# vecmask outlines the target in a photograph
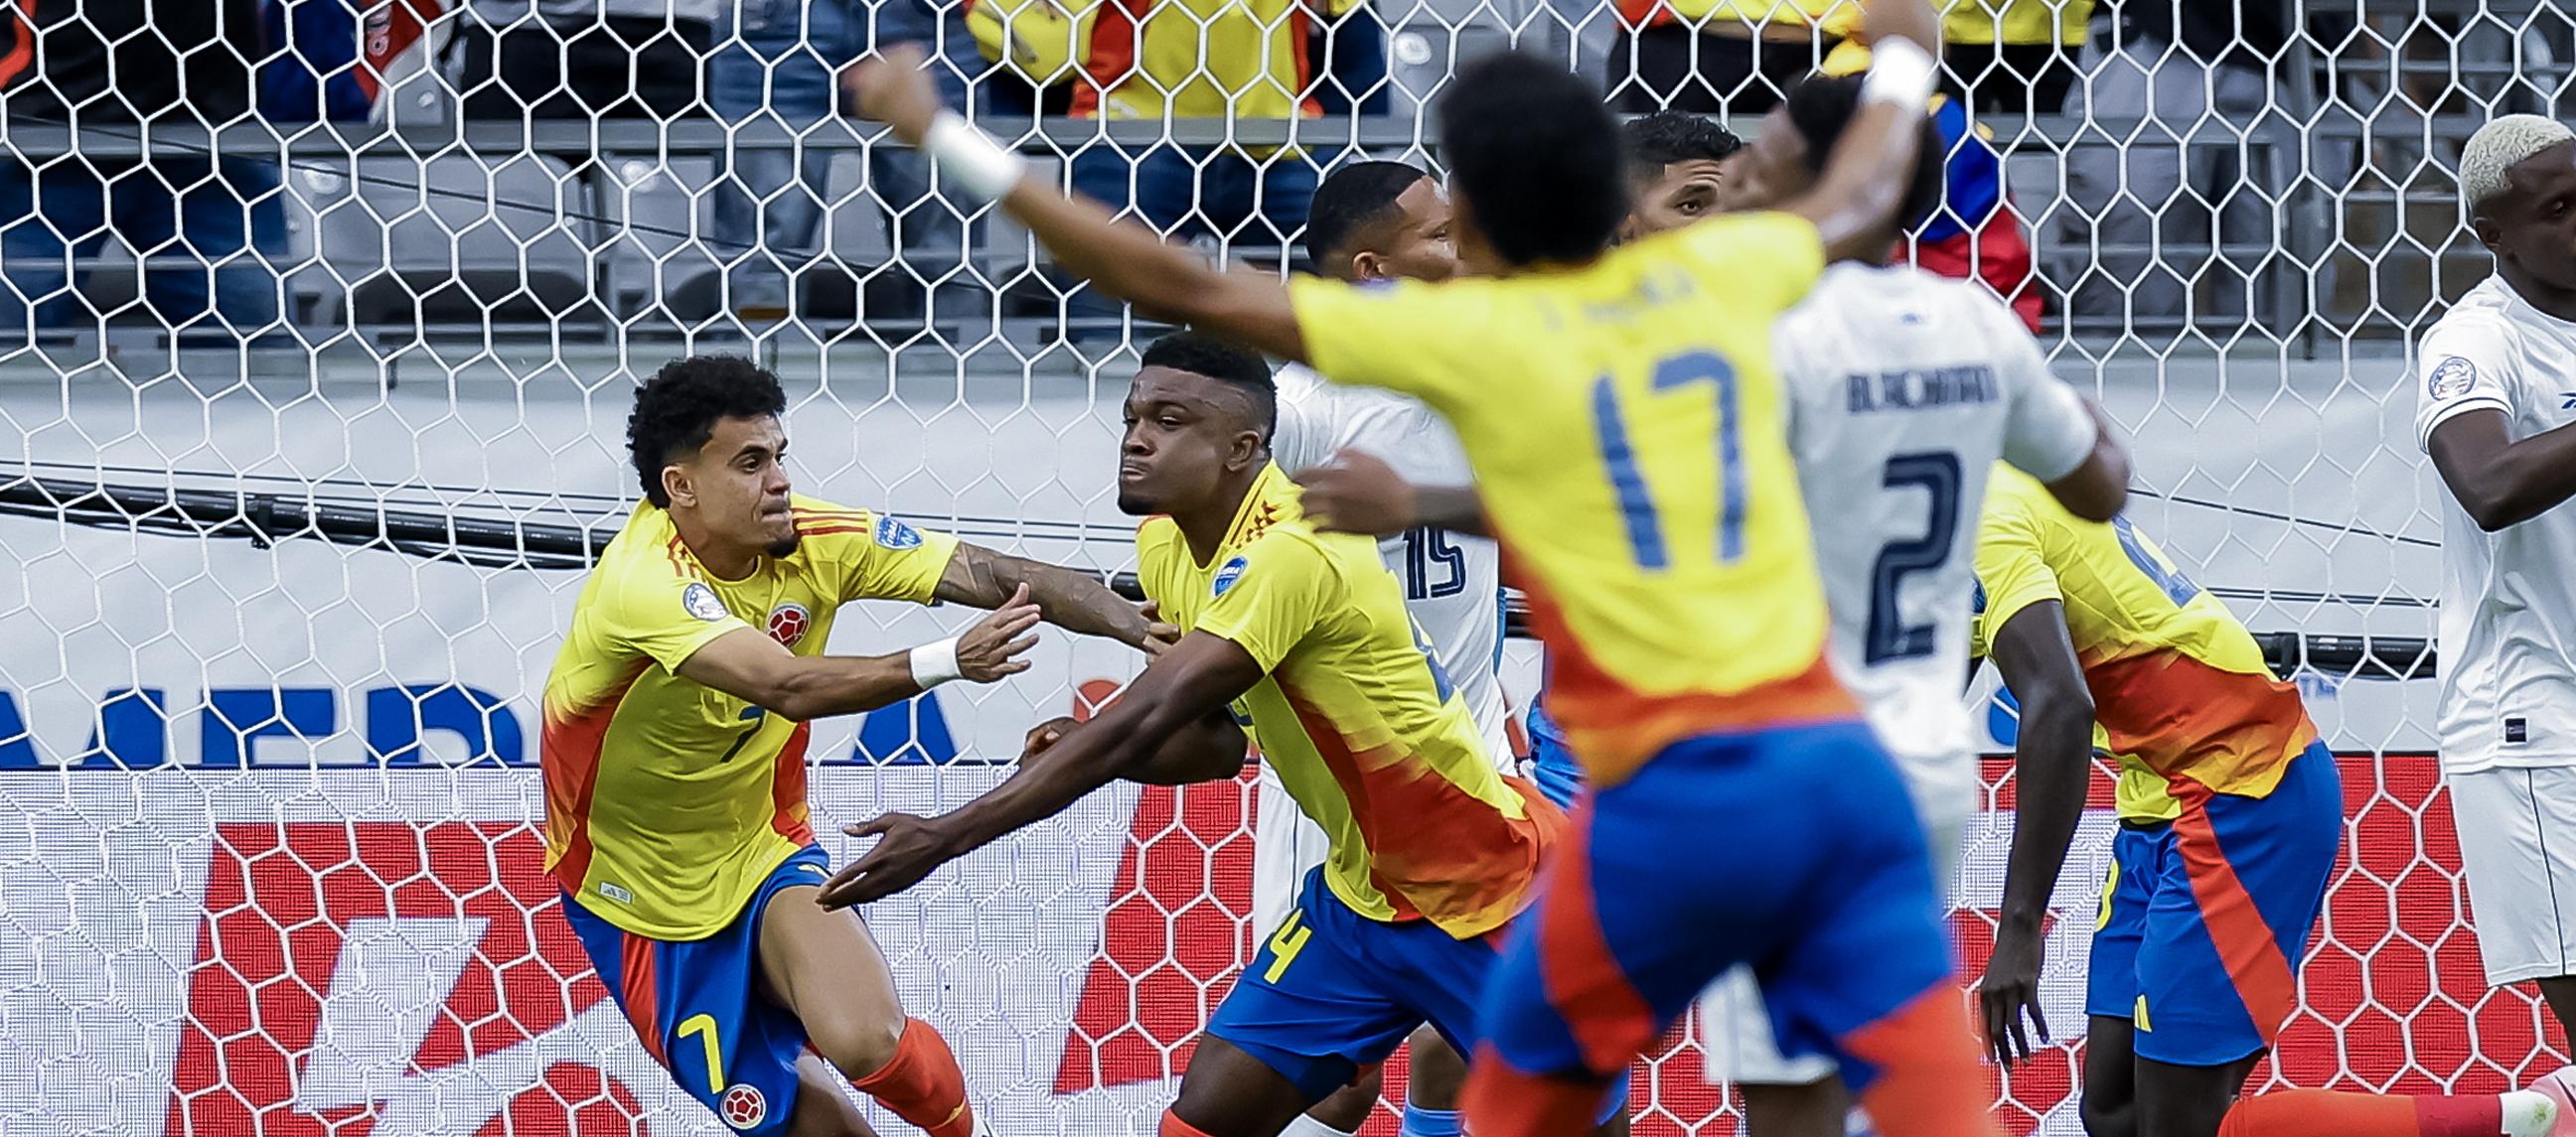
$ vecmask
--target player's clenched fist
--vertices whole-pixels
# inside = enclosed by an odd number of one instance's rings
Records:
[[[1386,462],[1356,450],[1342,450],[1324,463],[1302,472],[1295,478],[1303,488],[1301,504],[1308,517],[1322,530],[1384,536],[1403,532],[1417,524],[1418,509],[1415,489]]]
[[[1023,583],[1011,598],[957,640],[958,674],[975,682],[990,682],[1028,669],[1030,662],[1019,657],[1037,643],[1037,636],[1031,631],[1040,619],[1040,609],[1029,601],[1029,588]]]
[[[943,106],[931,78],[924,70],[925,56],[918,46],[905,44],[854,64],[841,77],[862,117],[884,121],[904,144],[919,146]]]

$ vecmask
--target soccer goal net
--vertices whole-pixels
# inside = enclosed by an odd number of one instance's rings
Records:
[[[876,43],[927,41],[949,97],[1055,174],[1232,257],[1287,267],[1317,173],[1354,154],[1438,162],[1424,110],[1463,60],[1515,43],[1641,90],[1675,31],[1646,5],[1593,0],[1035,0],[535,0],[207,0],[218,20],[135,17],[144,4],[0,2],[0,275],[0,1044],[0,1131],[250,1136],[724,1133],[645,1053],[584,959],[541,872],[536,700],[591,554],[638,497],[622,434],[634,383],[671,356],[751,353],[785,380],[798,490],[1104,575],[1132,567],[1132,523],[1113,504],[1119,400],[1151,327],[1060,277],[1023,231],[940,191],[917,160],[835,110],[829,71]],[[2292,1023],[2258,1083],[2491,1092],[2559,1066],[2532,996],[2484,987],[2430,729],[2440,493],[2411,439],[2410,339],[2488,268],[2452,200],[2459,143],[2492,113],[2554,110],[2576,54],[2569,17],[2532,4],[1951,0],[1950,204],[1917,245],[2024,301],[2064,377],[2101,399],[2134,442],[2137,522],[2251,626],[2302,690],[2344,767],[2350,834]],[[998,1133],[1147,1134],[1253,943],[1249,783],[1106,791],[866,911],[909,1007],[954,1040],[975,1099]],[[955,807],[1003,777],[1029,724],[1099,704],[1139,665],[1132,652],[1049,633],[1025,675],[814,726],[812,809],[836,862],[852,852],[839,824]],[[2043,986],[2054,1045],[1994,1088],[2013,1133],[2075,1134],[2083,972],[2112,821],[2104,781],[2057,894]],[[1734,1134],[1740,1115],[1681,1032],[1638,1077],[1637,1133]],[[1983,966],[2017,797],[2000,756],[1961,866],[1955,922],[1967,975]],[[1728,28],[1721,14],[1680,40],[1709,96],[1748,101],[1778,75],[1724,73],[1727,54],[1755,41],[1823,60],[1825,31]],[[963,624],[955,611],[862,604],[839,621],[835,650],[881,652]],[[1994,755],[2013,740],[2012,702],[1988,681],[1972,691]],[[1517,707],[1538,687],[1539,649],[1515,638],[1505,680]],[[210,96],[205,60],[233,60],[241,98]]]

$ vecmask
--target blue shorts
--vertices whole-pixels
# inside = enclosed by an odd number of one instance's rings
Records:
[[[1510,949],[1488,983],[1478,1024],[1494,1055],[1513,1070],[1532,1076],[1607,1077],[1625,1069],[1721,972],[1741,962],[1753,965],[1784,1055],[1822,1053],[1837,1059],[1856,1092],[1876,1074],[1843,1044],[1951,981],[1955,964],[1916,811],[1894,765],[1866,725],[1852,721],[1688,739],[1667,748],[1621,784],[1594,789],[1553,860],[1541,900],[1515,927]]]
[[[1319,869],[1309,871],[1289,919],[1264,939],[1250,965],[1207,1024],[1205,1033],[1223,1039],[1289,1079],[1313,1102],[1352,1082],[1362,1068],[1382,1062],[1417,1028],[1428,1021],[1459,1054],[1468,1054],[1476,1007],[1498,955],[1499,933],[1462,942],[1427,921],[1381,922],[1360,915],[1332,892]],[[1626,1103],[1624,1079],[1605,1102],[1605,1113]]]
[[[799,1084],[796,1065],[807,1046],[806,1030],[794,1014],[761,996],[758,984],[759,929],[766,906],[781,889],[794,885],[818,885],[828,878],[828,861],[821,847],[809,845],[790,856],[764,880],[734,922],[713,935],[699,940],[668,941],[627,933],[567,897],[561,906],[595,969],[651,1054],[686,1092],[708,1107],[735,1132],[761,1137],[784,1132],[796,1103]]]
[[[1533,703],[1527,714],[1527,731],[1530,743],[1531,779],[1545,796],[1560,807],[1570,810],[1584,782],[1581,767],[1560,730],[1546,714],[1543,703]]]
[[[2259,798],[2214,793],[2180,778],[2173,785],[2183,813],[2175,822],[2120,828],[2089,962],[2087,1014],[2131,1020],[2134,1054],[2155,1061],[2184,1066],[2223,1066],[2267,1050],[2296,1005],[2298,973],[2343,841],[2341,777],[2333,756],[2320,741],[2293,758],[2273,794]]]

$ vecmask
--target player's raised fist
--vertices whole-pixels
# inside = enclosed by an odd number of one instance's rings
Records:
[[[1389,465],[1373,456],[1347,449],[1295,477],[1303,488],[1302,505],[1309,519],[1321,530],[1387,536],[1415,527],[1419,510],[1414,488]]]
[[[1017,588],[1009,600],[959,638],[957,653],[959,675],[974,682],[989,682],[1027,670],[1031,664],[1020,657],[1038,642],[1031,630],[1040,621],[1040,609],[1029,601],[1030,591],[1025,583]]]
[[[1864,35],[1871,43],[1893,38],[1909,40],[1937,59],[1941,48],[1941,19],[1934,6],[1925,0],[1864,0]]]
[[[919,145],[943,105],[931,78],[924,69],[925,55],[917,45],[903,44],[858,62],[843,73],[842,80],[862,117],[886,122],[900,140],[909,145]]]

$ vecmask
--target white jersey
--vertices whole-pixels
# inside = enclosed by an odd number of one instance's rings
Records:
[[[1513,764],[1499,673],[1503,633],[1498,547],[1492,540],[1426,527],[1380,541],[1381,559],[1404,587],[1407,609],[1473,717],[1499,767]],[[1272,444],[1273,461],[1292,475],[1327,461],[1338,449],[1351,448],[1381,459],[1412,483],[1431,486],[1466,486],[1474,481],[1463,450],[1448,424],[1416,399],[1376,389],[1333,386],[1305,366],[1290,364],[1277,373],[1278,421]]]
[[[2435,727],[2446,772],[2576,765],[2576,590],[2568,584],[2569,565],[2576,565],[2576,509],[2564,504],[2493,533],[2482,531],[2445,487],[2438,648],[2440,701]],[[2500,276],[2475,286],[2421,338],[2416,351],[2417,444],[2428,448],[2433,429],[2456,415],[2487,409],[2504,413],[2510,438],[2524,439],[2576,421],[2576,325],[2545,315],[2518,296]]]
[[[1884,269],[1843,262],[1829,267],[1808,297],[1773,325],[1774,360],[1790,397],[1792,450],[1815,529],[1817,561],[1831,610],[1831,662],[1900,766],[1931,819],[1970,808],[1976,780],[1971,719],[1963,700],[1974,589],[1973,550],[1990,467],[1999,458],[2045,481],[2057,481],[2079,467],[2094,448],[2098,427],[2075,393],[2056,378],[2019,317],[1980,285],[1901,266]]]

